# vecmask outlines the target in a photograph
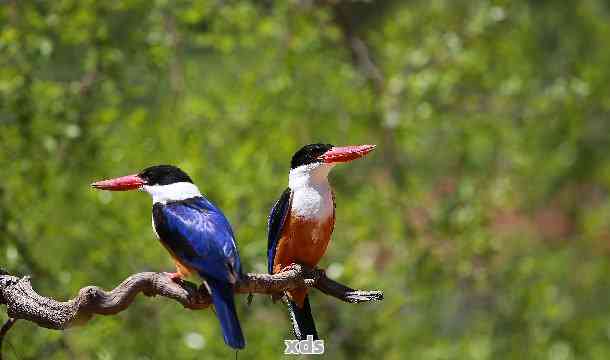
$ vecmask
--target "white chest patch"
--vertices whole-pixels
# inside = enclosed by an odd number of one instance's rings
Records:
[[[326,176],[332,167],[331,165],[317,163],[304,166],[291,170],[289,180],[289,186],[293,192],[291,209],[293,216],[309,219],[324,220],[333,215],[334,208],[332,192]]]
[[[160,240],[160,238],[156,230],[156,228],[154,220],[154,216],[151,216],[151,222],[153,233],[155,234],[156,238]]]
[[[310,187],[305,187],[293,189],[292,208],[292,213],[296,216],[311,219],[315,219],[324,220],[331,216],[334,208],[331,190],[329,186],[324,187],[326,188]]]

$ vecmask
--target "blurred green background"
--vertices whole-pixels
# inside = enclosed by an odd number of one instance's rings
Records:
[[[336,168],[330,177],[337,194],[337,221],[333,240],[321,264],[334,278],[358,288],[384,289],[384,302],[351,306],[313,291],[312,302],[320,333],[326,341],[326,359],[610,359],[610,6],[607,1],[491,0],[316,1],[312,0],[188,1],[1,0],[0,5],[0,265],[15,274],[32,275],[35,288],[46,295],[66,300],[88,283],[111,288],[131,273],[148,270],[167,271],[174,265],[150,229],[150,198],[147,194],[95,192],[88,185],[94,180],[128,174],[157,163],[174,163],[189,172],[204,193],[224,210],[234,226],[245,270],[265,271],[266,214],[286,185],[290,156],[303,144],[326,141],[337,145],[375,143],[379,148],[364,160]],[[128,310],[114,317],[95,317],[88,325],[63,332],[45,330],[23,320],[16,324],[3,348],[6,359],[155,359],[234,358],[223,342],[212,311],[191,312],[171,300],[139,298]],[[239,359],[281,359],[290,326],[284,308],[259,295],[248,308],[245,295],[237,297],[238,309],[248,342]]]

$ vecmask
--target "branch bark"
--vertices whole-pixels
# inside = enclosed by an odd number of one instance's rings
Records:
[[[10,318],[27,320],[46,328],[60,330],[85,323],[95,315],[113,315],[127,309],[139,293],[149,296],[160,296],[172,299],[182,304],[185,308],[194,310],[207,308],[211,303],[211,298],[205,286],[198,286],[188,281],[174,282],[167,273],[144,272],[131,275],[111,291],[107,291],[95,286],[88,286],[81,289],[75,298],[62,302],[39,295],[32,287],[29,277],[18,277],[0,272],[0,304],[7,305],[7,313]],[[245,274],[233,289],[237,293],[247,293],[274,294],[301,287],[314,287],[326,294],[348,303],[356,303],[383,300],[382,291],[367,291],[355,290],[326,277],[324,270],[312,269],[299,265],[294,265],[275,275],[251,273]]]

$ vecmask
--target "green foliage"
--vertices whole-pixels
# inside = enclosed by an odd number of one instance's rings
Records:
[[[376,143],[379,149],[362,161],[336,168],[331,177],[337,193],[338,215],[334,239],[322,264],[334,277],[355,287],[384,289],[386,299],[380,304],[347,305],[314,292],[312,302],[329,359],[609,359],[610,219],[610,48],[610,9],[605,1],[463,0],[361,1],[74,1],[7,1],[0,8],[0,264],[16,274],[32,274],[36,289],[46,295],[66,299],[88,283],[110,288],[134,271],[173,269],[171,261],[150,230],[150,199],[143,194],[96,192],[88,187],[93,180],[132,173],[152,164],[171,163],[185,168],[206,195],[223,208],[235,227],[244,265],[247,271],[265,271],[266,213],[286,185],[290,155],[303,144],[321,141],[337,144]],[[19,321],[9,335],[5,353],[8,359],[155,359],[227,358],[235,356],[223,343],[212,311],[191,312],[168,300],[139,299],[125,312],[113,317],[97,317],[86,326],[59,333]],[[259,295],[249,307],[242,295],[237,302],[248,343],[240,358],[280,358],[290,328],[284,308]]]

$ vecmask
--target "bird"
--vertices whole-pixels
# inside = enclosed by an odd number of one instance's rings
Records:
[[[214,308],[221,327],[225,343],[232,348],[241,349],[245,347],[245,340],[235,307],[233,287],[242,277],[242,268],[233,230],[224,213],[202,194],[189,176],[178,167],[171,165],[157,165],[148,167],[136,174],[95,182],[91,184],[95,189],[115,191],[140,190],[149,193],[152,197],[152,230],[174,260],[177,272],[170,274],[171,279],[178,282],[192,274],[200,276],[211,295]]]
[[[268,271],[272,275],[280,272],[294,264],[299,264],[314,268],[325,253],[331,238],[335,222],[335,196],[328,180],[329,173],[335,165],[351,161],[363,157],[374,149],[375,145],[365,145],[336,147],[330,144],[315,143],[303,146],[292,156],[288,186],[272,208],[268,218],[268,244],[267,249]],[[306,340],[308,336],[319,339],[312,314],[306,287],[291,290],[286,293],[286,301],[295,337],[300,340]]]

